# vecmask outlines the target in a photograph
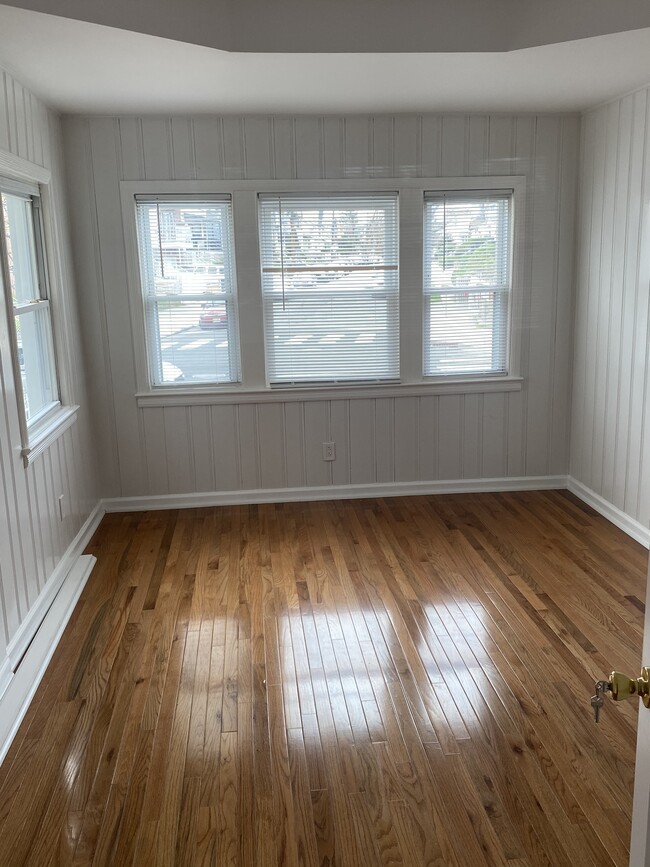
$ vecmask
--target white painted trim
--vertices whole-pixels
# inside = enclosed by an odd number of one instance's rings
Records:
[[[7,655],[0,666],[0,702],[2,697],[6,691],[13,677],[13,673],[9,657]]]
[[[16,155],[0,149],[0,174],[16,179],[34,182],[41,184],[49,184],[51,180],[51,174],[50,170],[22,158]]]
[[[482,479],[384,483],[360,485],[347,485],[314,487],[204,492],[171,495],[113,498],[102,501],[106,512],[125,512],[243,504],[297,502],[327,500],[457,493],[566,489],[566,476],[540,476]]]
[[[15,736],[50,661],[87,580],[96,562],[96,558],[91,555],[85,555],[79,558],[67,575],[46,616],[0,701],[0,763],[4,758],[12,741]]]
[[[335,400],[369,399],[435,395],[440,394],[501,393],[521,391],[524,378],[515,376],[497,377],[477,377],[472,379],[430,380],[412,384],[369,385],[330,387],[269,388],[265,390],[229,389],[200,389],[192,388],[184,391],[182,385],[172,389],[158,389],[135,395],[138,407],[151,407],[259,403],[278,403]]]
[[[16,671],[22,658],[45,618],[68,574],[78,560],[104,515],[103,504],[99,502],[88,517],[51,574],[37,599],[8,645],[6,653],[10,663],[11,671]]]
[[[192,194],[201,195],[221,194],[230,195],[238,191],[261,193],[266,192],[339,192],[372,191],[391,192],[411,188],[434,192],[448,190],[460,191],[506,189],[526,190],[526,175],[485,175],[446,177],[405,177],[314,179],[275,179],[195,180],[120,180],[121,196],[130,204],[139,195]]]
[[[638,542],[650,549],[650,529],[615,506],[600,495],[569,475],[567,482],[568,490]]]
[[[40,429],[31,436],[29,445],[21,451],[25,468],[41,455],[76,421],[77,413],[79,409],[78,405],[61,407],[59,411]]]

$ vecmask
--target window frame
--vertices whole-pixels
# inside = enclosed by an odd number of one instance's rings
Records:
[[[310,204],[323,200],[323,210],[327,209],[329,203],[340,202],[347,198],[351,200],[366,200],[370,209],[373,196],[381,203],[393,202],[396,220],[394,238],[394,248],[397,260],[396,264],[384,265],[385,269],[397,271],[397,281],[394,289],[383,289],[370,292],[360,288],[350,292],[357,300],[367,295],[370,301],[382,295],[388,304],[394,303],[397,320],[397,343],[391,347],[395,352],[397,365],[397,376],[358,378],[352,375],[338,378],[280,380],[271,377],[270,361],[274,351],[268,340],[269,333],[272,329],[274,298],[271,292],[265,290],[265,274],[273,270],[265,262],[260,248],[261,290],[263,305],[266,372],[266,381],[269,388],[276,389],[303,387],[341,386],[394,384],[399,381],[399,356],[400,338],[399,305],[400,291],[399,270],[399,194],[394,191],[376,190],[335,192],[320,190],[316,192],[283,192],[258,194],[258,219],[260,247],[262,247],[265,202],[270,206],[276,198],[281,203],[279,211],[289,202],[296,200]],[[304,290],[292,290],[289,297],[292,302],[315,297],[314,291]],[[318,263],[306,262],[303,270],[308,271],[311,264],[313,272],[319,272]],[[330,291],[320,292],[326,301],[337,296]],[[272,233],[267,233],[269,240]]]
[[[427,277],[427,262],[426,251],[423,244],[422,267],[423,271],[422,288],[422,337],[423,347],[422,370],[423,378],[433,381],[444,381],[451,377],[471,378],[476,377],[503,377],[509,374],[512,361],[510,347],[511,342],[512,298],[514,283],[514,245],[513,241],[515,196],[514,189],[494,189],[476,190],[426,190],[423,202],[423,237],[427,236],[427,203],[436,200],[441,201],[459,199],[468,201],[473,198],[484,200],[489,198],[507,200],[508,204],[508,224],[505,253],[507,278],[500,287],[487,288],[472,286],[467,288],[468,292],[505,292],[505,310],[497,323],[493,321],[493,331],[497,327],[503,330],[505,338],[504,370],[494,370],[476,372],[460,371],[454,374],[434,373],[427,373],[427,364],[431,348],[427,343],[431,315],[428,300],[432,295],[441,294],[445,291],[436,287],[429,287]]]
[[[11,296],[8,266],[5,253],[4,232],[0,241],[0,267],[2,275],[7,343],[13,376],[13,386],[16,399],[17,435],[20,440],[20,456],[26,468],[75,422],[79,407],[71,402],[69,349],[65,352],[66,342],[58,339],[65,326],[65,304],[61,289],[63,278],[62,262],[60,256],[58,227],[52,200],[50,171],[19,157],[0,151],[0,188],[4,192],[37,197],[38,201],[34,222],[38,229],[35,236],[37,265],[44,295],[37,307],[48,310],[52,345],[52,375],[55,383],[57,399],[48,407],[28,421],[25,406],[13,300]]]
[[[180,195],[176,194],[158,195],[136,194],[135,198],[137,243],[142,306],[144,316],[145,344],[148,381],[152,389],[208,387],[206,388],[237,387],[241,381],[241,356],[239,338],[237,283],[237,272],[235,258],[234,222],[232,197],[228,194],[206,193],[192,194]],[[224,300],[228,312],[228,324],[230,369],[236,377],[231,380],[207,382],[203,385],[182,382],[175,384],[155,381],[157,377],[152,368],[162,365],[162,349],[160,340],[153,341],[152,322],[156,302],[161,296],[147,292],[142,265],[143,254],[140,248],[139,235],[137,228],[137,204],[169,204],[175,201],[182,203],[194,202],[201,204],[212,201],[229,205],[230,217],[228,229],[231,233],[229,245],[229,273],[232,283],[228,295]],[[192,295],[187,292],[163,296],[168,300],[178,300],[186,302],[197,302],[220,298],[222,293],[196,293]]]
[[[130,312],[131,343],[135,354],[136,400],[138,406],[182,406],[227,403],[300,401],[306,399],[345,399],[349,397],[372,397],[521,391],[521,338],[523,298],[530,288],[525,284],[524,235],[526,204],[526,177],[515,175],[499,175],[438,178],[424,177],[345,179],[120,181],[120,192],[126,253],[126,265]],[[342,193],[371,192],[396,192],[399,198],[400,340],[400,379],[399,383],[329,384],[268,386],[266,376],[257,200],[260,194],[338,192]],[[180,384],[170,387],[150,385],[144,348],[145,328],[139,272],[135,210],[135,195],[230,195],[232,200],[241,361],[241,383],[208,387]],[[499,190],[513,189],[512,237],[513,258],[508,375],[431,377],[423,375],[423,272],[424,192]]]

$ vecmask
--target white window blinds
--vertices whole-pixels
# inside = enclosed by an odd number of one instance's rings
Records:
[[[239,362],[236,296],[234,270],[232,211],[229,197],[201,198],[152,197],[138,196],[136,200],[139,251],[143,290],[150,378],[153,385],[234,383],[239,380]]]
[[[396,193],[259,195],[259,218],[267,377],[270,384],[396,380],[399,376],[398,198]]]
[[[509,303],[511,284],[511,228],[512,192],[500,192],[425,194],[424,258],[424,375],[506,374],[508,361]]]

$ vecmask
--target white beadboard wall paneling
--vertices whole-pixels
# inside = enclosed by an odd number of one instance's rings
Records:
[[[10,122],[10,113],[8,91],[8,75],[4,70],[0,69],[0,149],[9,152],[13,152],[11,139],[12,131],[12,125]]]
[[[144,155],[142,136],[142,124],[139,118],[126,117],[119,120],[117,133],[120,140],[119,154],[120,160],[120,171],[125,179],[137,179],[145,176]]]
[[[244,138],[244,118],[232,117],[223,117],[222,122],[222,128],[224,163],[224,178],[228,180],[238,180],[246,177],[246,148]],[[164,173],[158,176],[165,179]]]
[[[484,410],[484,394],[466,395],[462,402],[462,413],[460,413],[461,407],[459,403],[459,445],[462,441],[461,464],[461,474],[463,478],[475,478],[480,477],[482,470],[482,459],[483,451],[482,436],[483,432],[480,423]],[[521,471],[524,462],[515,460],[512,451],[510,433],[508,433],[508,440],[504,442],[504,446],[512,457],[511,463],[517,465]],[[521,411],[518,415],[521,425],[523,421]],[[508,421],[511,414],[509,409],[510,403],[508,400]]]
[[[636,472],[638,468],[634,467],[634,453],[630,446],[633,419],[637,416],[638,408],[633,390],[634,373],[634,363],[638,350],[636,345],[637,303],[639,292],[644,290],[639,270],[641,251],[641,233],[645,203],[643,196],[644,179],[647,173],[647,92],[634,94],[632,127],[630,139],[630,191],[626,214],[625,272],[622,284],[623,317],[621,343],[622,349],[618,364],[619,374],[618,386],[620,401],[614,445],[615,455],[615,471],[614,504],[633,514],[633,497],[628,497],[629,471]]]
[[[78,205],[80,216],[74,220],[77,271],[89,309],[84,320],[94,352],[89,368],[99,396],[107,393],[110,410],[103,409],[99,443],[105,455],[107,494],[124,498],[209,491],[235,491],[566,474],[569,463],[566,442],[571,382],[569,374],[576,177],[580,121],[576,116],[400,115],[333,117],[275,117],[72,118],[64,120],[73,213]],[[332,396],[319,400],[245,400],[219,401],[183,406],[156,406],[135,400],[135,373],[119,195],[121,180],[246,180],[478,176],[510,173],[526,176],[526,234],[521,291],[522,330],[520,372],[525,377],[522,390],[498,393]],[[258,324],[252,323],[251,333],[242,333],[243,360],[248,376],[263,386],[263,357]],[[257,288],[256,263],[238,261],[239,305]],[[238,191],[235,212],[255,207],[255,195]],[[337,459],[330,464],[322,460],[322,442],[335,441]]]
[[[304,487],[306,483],[306,465],[303,403],[284,403],[284,431],[285,435],[284,448],[284,457],[286,472],[287,486],[297,488]]]
[[[192,464],[194,483],[194,489],[199,491],[216,489],[216,482],[214,472],[214,460],[210,406],[195,407],[196,412],[190,412],[189,420],[190,432],[189,447],[192,457]]]
[[[584,437],[584,423],[586,400],[586,385],[587,342],[586,322],[589,297],[589,293],[580,288],[588,285],[589,265],[589,257],[586,253],[590,237],[592,217],[592,204],[593,188],[591,182],[594,158],[594,135],[595,117],[592,113],[583,119],[579,165],[580,169],[578,206],[578,229],[576,235],[576,288],[574,334],[573,383],[571,409],[571,435],[570,472],[578,479],[585,479],[583,445]]]
[[[44,168],[51,175],[47,188],[48,263],[50,267],[54,327],[62,390],[66,402],[81,406],[75,422],[26,468],[22,462],[17,398],[12,369],[7,316],[0,316],[0,518],[0,670],[1,690],[6,684],[6,674],[14,665],[8,655],[29,644],[65,573],[74,564],[65,558],[99,502],[100,487],[95,471],[95,444],[88,411],[86,364],[71,261],[60,119],[8,73],[0,68],[0,161],[6,166],[18,168],[17,159],[27,161],[42,178]],[[62,521],[58,503],[59,495],[64,496]]]
[[[523,277],[525,287],[532,286],[532,254],[535,228],[533,219],[537,178],[535,170],[536,162],[536,117],[525,116],[516,118],[514,134],[514,146],[515,164],[517,172],[526,175],[528,179],[526,202]],[[527,409],[530,396],[530,387],[526,386],[515,400],[508,400],[508,457],[509,473],[517,477],[525,473],[528,429],[528,418]],[[521,313],[523,326],[521,332],[521,354],[520,373],[527,382],[530,366],[530,339],[532,299],[530,291],[525,291],[522,298]],[[488,123],[481,139],[487,158],[490,136],[490,124]],[[493,160],[498,157],[493,153]]]
[[[526,474],[546,474],[549,460],[548,449],[548,435],[553,392],[551,370],[552,354],[549,350],[550,335],[555,327],[553,319],[554,283],[556,267],[558,228],[558,203],[559,143],[561,124],[560,119],[540,117],[536,122],[535,136],[534,199],[532,221],[530,317],[528,323],[528,352],[529,364],[527,376],[528,395],[525,464]],[[538,399],[532,399],[532,395],[539,395]]]
[[[573,292],[567,293],[560,291],[560,287],[568,285],[574,286],[575,276],[575,242],[577,226],[577,174],[572,168],[577,165],[579,154],[579,119],[564,118],[560,134],[560,160],[558,180],[559,192],[557,199],[557,253],[555,269],[552,326],[548,335],[553,388],[549,404],[550,420],[548,434],[548,473],[553,474],[562,472],[568,467],[569,457],[571,411],[575,296]]]
[[[190,118],[172,118],[171,123],[171,151],[172,177],[182,179],[195,179],[196,173],[193,133]]]
[[[296,155],[295,132],[295,123],[293,118],[275,117],[270,120],[272,125],[271,142],[271,165],[274,179],[292,179],[296,177]]]
[[[330,476],[333,485],[349,485],[350,470],[350,400],[335,400],[330,403],[330,420],[329,429],[330,439],[336,443],[336,460],[329,463]]]
[[[73,252],[76,282],[83,290],[82,302],[79,306],[81,337],[87,380],[93,384],[89,392],[90,409],[89,418],[96,450],[101,457],[97,469],[101,491],[109,496],[118,494],[120,482],[118,456],[115,444],[117,439],[113,383],[112,357],[109,349],[103,273],[96,253],[100,242],[94,190],[94,176],[89,132],[86,128],[83,135],[68,136],[70,125],[86,126],[84,119],[67,119],[64,128],[64,145],[69,177],[71,164],[75,166],[75,175],[68,187],[69,210],[71,231],[75,241]],[[118,131],[123,134],[123,124]]]
[[[241,486],[241,466],[239,446],[239,431],[237,407],[233,405],[229,406],[211,406],[212,455],[214,471],[216,481],[215,490],[235,490]]]
[[[650,215],[648,208],[650,197],[650,105],[650,88],[646,91],[645,114],[645,140],[644,153],[645,157],[642,188],[643,216],[640,235],[640,244],[634,346],[632,395],[630,403],[639,410],[634,418],[630,433],[630,455],[640,454],[638,472],[634,479],[635,483],[628,491],[627,511],[631,511],[634,507],[639,520],[646,527],[650,521],[650,428],[649,422],[650,398]],[[630,472],[634,472],[634,464],[629,462]]]
[[[616,443],[620,442],[620,429],[624,424],[623,419],[629,418],[629,395],[620,386],[621,367],[627,366],[623,358],[628,349],[622,344],[625,324],[624,309],[625,297],[624,286],[628,277],[627,238],[631,197],[639,194],[640,184],[639,179],[636,193],[630,188],[633,181],[632,147],[634,114],[634,97],[630,95],[620,101],[618,108],[618,123],[619,129],[615,175],[615,196],[612,217],[613,228],[612,239],[610,285],[610,326],[608,330],[608,363],[606,369],[605,401],[606,409],[605,431],[613,431],[615,448],[605,448],[608,438],[603,436],[602,496],[607,502],[613,503],[618,482],[616,464],[617,452]]]
[[[87,196],[91,189],[94,194],[95,248],[100,267],[112,380],[111,389],[116,428],[120,439],[127,437],[138,443],[139,433],[136,415],[133,411],[133,396],[135,389],[135,365],[133,355],[133,333],[128,308],[125,258],[119,190],[114,181],[121,164],[119,129],[115,121],[108,119],[94,119],[86,127],[90,136],[92,183],[90,190],[82,187],[81,194]],[[143,464],[136,450],[128,449],[118,452],[119,467],[123,484],[126,479],[131,491],[141,490],[144,485]],[[152,166],[169,165],[168,160],[161,158],[161,151],[168,154],[169,148],[157,141],[153,152],[145,156],[144,167],[146,177],[150,177]],[[142,142],[152,140],[149,121],[142,121]],[[159,131],[167,131],[168,125],[157,121]],[[78,249],[77,260],[85,258],[85,250]]]
[[[609,507],[619,520],[646,529],[650,521],[650,456],[649,429],[650,386],[649,327],[650,245],[650,132],[650,89],[646,88],[589,112],[582,118],[582,152],[581,157],[575,335],[570,474],[576,486]]]
[[[371,128],[369,132],[369,146],[371,154],[369,170],[372,177],[394,177],[393,156],[393,141],[394,129],[393,118],[386,116],[371,117]]]
[[[322,119],[309,117],[296,117],[294,121],[295,137],[295,155],[296,177],[306,179],[320,178],[324,177],[324,148],[323,125]]]

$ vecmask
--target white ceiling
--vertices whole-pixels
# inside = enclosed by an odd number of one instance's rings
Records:
[[[477,53],[272,54],[229,52],[0,5],[0,63],[58,110],[73,113],[317,113],[463,111],[571,111],[583,109],[650,82],[650,28],[507,52]]]

